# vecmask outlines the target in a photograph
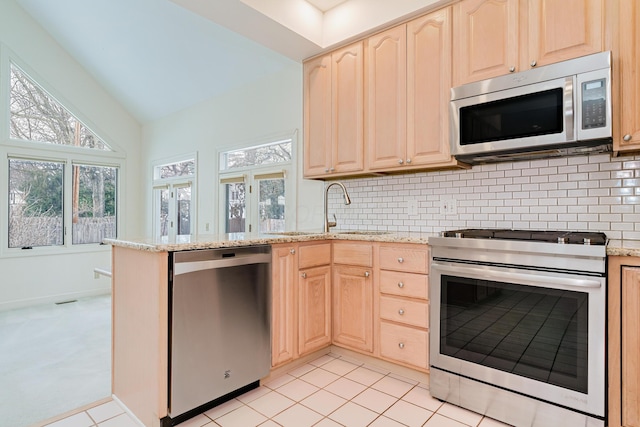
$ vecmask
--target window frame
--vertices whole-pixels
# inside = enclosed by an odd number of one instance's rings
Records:
[[[8,166],[0,178],[0,198],[6,202],[0,212],[0,223],[5,231],[0,239],[0,255],[8,257],[88,252],[109,250],[108,246],[101,243],[90,243],[72,244],[72,211],[73,207],[72,196],[72,167],[79,164],[90,166],[112,167],[117,169],[116,190],[116,238],[119,234],[121,227],[122,201],[123,162],[116,159],[103,159],[88,155],[82,156],[75,153],[60,153],[55,150],[45,150],[29,148],[10,148],[0,145],[1,160],[7,165],[10,159],[17,159],[31,161],[58,162],[64,164],[63,177],[63,213],[64,241],[63,245],[47,246],[36,246],[29,250],[25,250],[19,247],[9,248],[8,228],[9,224],[9,175]]]
[[[190,235],[196,235],[198,214],[197,211],[197,187],[198,165],[198,152],[189,153],[155,160],[151,162],[151,209],[152,219],[151,230],[153,238],[159,241],[163,239],[160,233],[160,229],[159,210],[161,201],[159,199],[157,190],[166,188],[170,191],[174,191],[182,187],[190,186],[191,190],[190,215]],[[155,169],[161,166],[188,161],[194,160],[194,175],[165,178],[156,178]],[[167,238],[169,242],[176,241],[176,228],[173,227],[168,230]],[[175,207],[169,202],[169,210],[168,214],[170,218],[174,215],[174,220],[178,219],[175,215]]]
[[[0,256],[4,258],[110,251],[110,247],[101,243],[72,244],[72,165],[77,164],[117,168],[116,197],[116,238],[120,234],[122,227],[122,202],[124,198],[122,182],[126,182],[126,156],[124,151],[62,95],[48,84],[41,76],[9,50],[4,44],[0,44],[0,101],[4,106],[3,113],[0,118],[0,162],[4,162],[0,175],[0,200],[4,201],[0,206],[0,225],[3,229],[0,238]],[[46,161],[64,163],[63,192],[63,207],[64,245],[40,246],[27,250],[20,248],[9,248],[8,228],[9,224],[9,176],[8,163],[10,158],[14,158],[32,161]],[[11,62],[24,72],[50,96],[106,144],[110,147],[111,151],[55,144],[36,141],[10,139],[10,91],[9,80]]]
[[[285,186],[285,230],[290,231],[295,229],[297,222],[296,202],[297,198],[297,182],[296,170],[298,147],[297,130],[285,133],[281,133],[254,141],[233,145],[218,149],[216,153],[217,164],[216,185],[218,192],[216,211],[218,218],[216,225],[219,234],[226,234],[226,192],[222,180],[229,178],[244,177],[244,182],[247,188],[252,187],[253,190],[245,196],[245,233],[258,233],[259,223],[259,209],[258,205],[259,181],[255,176],[284,172]],[[246,149],[283,141],[291,139],[291,161],[279,163],[271,163],[261,166],[248,166],[221,170],[221,164],[224,152]],[[250,225],[252,231],[248,231]]]

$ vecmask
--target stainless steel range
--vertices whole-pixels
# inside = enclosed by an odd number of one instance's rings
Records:
[[[451,230],[440,237],[430,239],[432,261],[430,275],[431,324],[430,347],[430,392],[435,397],[516,426],[560,427],[605,425],[605,389],[606,250],[607,238],[604,233],[518,230],[485,230]]]

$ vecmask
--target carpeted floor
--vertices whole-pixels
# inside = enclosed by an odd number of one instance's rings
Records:
[[[76,302],[57,305],[53,304],[0,312],[0,418],[2,426],[21,427],[28,426],[111,395],[111,295],[80,299]]]

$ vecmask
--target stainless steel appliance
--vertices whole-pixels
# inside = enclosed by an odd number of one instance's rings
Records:
[[[450,121],[452,141],[452,153],[457,159],[471,164],[554,156],[610,151],[612,138],[611,103],[611,52],[603,52],[559,63],[468,84],[452,89],[452,95]]]
[[[163,427],[177,424],[212,407],[221,402],[259,385],[259,380],[269,374],[271,362],[270,327],[271,249],[269,245],[179,252],[173,253],[171,293],[170,297],[169,416],[161,421]]]
[[[430,392],[435,397],[516,426],[554,427],[605,426],[605,408],[606,235],[602,233],[510,230],[457,230],[429,240],[432,258],[430,274]]]

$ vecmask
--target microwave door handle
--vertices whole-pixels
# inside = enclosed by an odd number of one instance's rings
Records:
[[[576,128],[574,114],[575,111],[574,106],[577,102],[576,95],[577,92],[576,87],[576,77],[572,76],[565,79],[563,95],[563,108],[564,126],[566,137],[566,141],[569,142],[576,140]]]
[[[585,278],[572,278],[547,276],[525,273],[504,272],[458,265],[454,266],[433,262],[431,267],[455,275],[465,274],[485,280],[490,280],[537,286],[541,286],[548,287],[560,285],[580,289],[588,288],[592,289],[601,287],[601,281]]]

